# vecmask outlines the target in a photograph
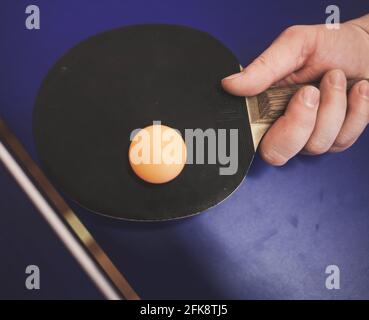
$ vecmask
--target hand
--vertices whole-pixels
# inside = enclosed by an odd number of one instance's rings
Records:
[[[369,14],[363,17],[341,24],[339,29],[328,29],[325,25],[303,26],[294,26],[287,29],[257,58],[241,72],[230,76],[222,80],[223,88],[231,94],[242,96],[250,96],[258,94],[265,90],[273,84],[284,85],[307,82],[322,78],[319,89],[312,86],[304,86],[292,98],[284,115],[275,122],[262,139],[259,149],[264,160],[273,165],[283,165],[291,158],[300,152],[311,155],[321,154],[327,152],[337,152],[345,150],[356,141],[365,128],[369,121],[369,83],[365,80],[360,81],[353,86],[347,98],[346,91],[346,77],[352,79],[369,77]]]

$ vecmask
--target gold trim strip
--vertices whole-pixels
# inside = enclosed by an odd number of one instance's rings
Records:
[[[85,247],[90,254],[104,271],[116,288],[125,299],[130,300],[139,300],[140,298],[125,278],[119,271],[107,255],[92,236],[87,229],[49,181],[42,171],[36,164],[26,151],[20,142],[7,126],[0,116],[0,139],[5,142],[22,166],[32,178],[49,202],[65,220]]]

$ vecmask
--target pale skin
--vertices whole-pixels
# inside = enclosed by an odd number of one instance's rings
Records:
[[[241,72],[230,76],[222,80],[222,85],[225,90],[232,94],[240,96],[253,96],[265,90],[273,84],[282,85],[308,82],[321,79],[320,89],[307,85],[300,89],[291,99],[284,115],[276,121],[264,136],[259,146],[259,150],[263,159],[270,164],[278,166],[283,165],[290,159],[299,153],[310,155],[317,155],[329,152],[338,152],[343,151],[350,147],[360,136],[369,122],[369,84],[367,80],[362,80],[353,85],[347,97],[346,88],[347,79],[362,79],[369,78],[369,15],[340,24],[339,29],[328,29],[326,25],[294,26],[287,29],[258,57]]]

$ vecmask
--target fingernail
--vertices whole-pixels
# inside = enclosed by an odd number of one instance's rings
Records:
[[[332,86],[338,89],[344,89],[346,81],[344,74],[341,71],[337,70],[333,72],[329,75],[329,81]]]
[[[359,91],[360,95],[364,97],[364,98],[369,100],[369,83],[366,81],[364,81],[364,82],[360,84],[359,89]]]
[[[317,88],[310,86],[308,86],[304,88],[303,95],[303,99],[306,106],[310,108],[313,108],[317,106],[319,101],[319,91]]]
[[[242,73],[240,72],[241,73],[237,73],[229,76],[223,79],[224,80],[229,80],[234,79],[240,77]]]

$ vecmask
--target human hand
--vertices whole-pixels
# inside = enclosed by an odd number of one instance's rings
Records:
[[[292,97],[284,115],[277,120],[267,132],[260,143],[259,150],[264,160],[273,165],[282,165],[299,152],[311,155],[321,154],[327,152],[337,152],[345,150],[353,144],[364,130],[369,121],[369,83],[365,80],[357,82],[351,89],[347,98],[346,87],[347,83],[346,79],[369,78],[369,15],[366,16],[341,24],[339,29],[329,29],[324,25],[302,26],[294,26],[287,29],[257,58],[241,72],[230,76],[222,80],[223,88],[231,94],[242,96],[253,96],[265,90],[273,84],[284,85],[309,82],[321,78],[320,89],[308,85],[302,88]]]

